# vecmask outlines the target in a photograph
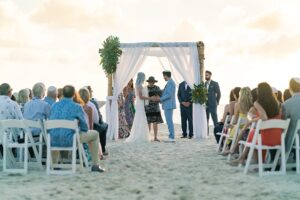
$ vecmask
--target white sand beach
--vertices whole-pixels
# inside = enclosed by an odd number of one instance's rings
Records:
[[[102,165],[107,169],[107,173],[100,173],[82,172],[78,173],[74,176],[47,176],[45,171],[40,171],[30,170],[28,175],[10,175],[0,172],[0,200],[21,199],[31,200],[36,199],[101,199],[105,200],[116,199],[130,200],[155,199],[169,200],[218,199],[247,199],[251,200],[256,199],[271,200],[282,199],[299,199],[300,195],[299,185],[300,181],[299,177],[293,171],[284,176],[276,176],[259,178],[257,173],[253,173],[245,175],[237,168],[228,165],[222,156],[216,155],[214,138],[211,134],[209,139],[201,141],[177,138],[176,144],[159,142],[154,142],[147,144],[126,144],[122,141],[110,142],[108,146],[110,154],[106,160],[102,161]],[[167,135],[165,125],[161,129],[161,134],[164,139]],[[180,128],[177,124],[176,128],[177,137],[180,137]]]

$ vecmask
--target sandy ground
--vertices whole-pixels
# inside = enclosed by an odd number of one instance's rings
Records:
[[[111,142],[108,144],[110,155],[102,164],[108,171],[105,173],[99,173],[83,172],[79,173],[74,176],[47,176],[45,171],[30,170],[28,175],[10,175],[0,172],[0,200],[17,199],[101,199],[105,200],[114,199],[132,200],[147,199],[185,200],[202,199],[240,199],[238,200],[247,199],[251,200],[260,199],[266,200],[287,199],[300,199],[300,177],[293,172],[289,172],[284,176],[276,176],[259,178],[257,173],[252,173],[248,175],[244,175],[239,168],[229,166],[223,157],[216,155],[214,138],[211,133],[210,139],[201,141],[178,138],[175,144],[154,142],[147,144],[124,144],[123,141]],[[161,128],[161,138],[167,138],[165,126]],[[180,137],[180,127],[176,126],[177,136]]]

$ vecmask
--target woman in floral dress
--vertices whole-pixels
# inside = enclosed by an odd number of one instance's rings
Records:
[[[125,102],[124,97],[122,92],[118,97],[118,109],[119,115],[118,113],[119,119],[119,138],[124,138],[129,136],[130,132],[130,130],[127,123],[125,115]]]

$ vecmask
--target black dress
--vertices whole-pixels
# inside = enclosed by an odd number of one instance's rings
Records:
[[[160,109],[159,104],[159,102],[155,101],[149,101],[149,105],[147,105],[145,106],[145,110],[147,118],[148,124],[153,123],[163,123],[163,119],[162,118]],[[149,97],[159,95],[157,96],[161,96],[162,94],[162,92],[158,86],[155,86],[151,87],[147,86],[148,88]]]

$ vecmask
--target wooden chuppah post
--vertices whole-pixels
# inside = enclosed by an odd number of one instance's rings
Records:
[[[107,79],[108,77],[108,96],[113,96],[113,90],[112,92],[113,87],[112,89],[113,75],[112,74],[108,74]]]
[[[200,42],[197,42],[197,46],[199,58],[200,68],[200,73],[201,81],[202,81],[206,80],[204,78],[204,68],[205,70],[204,63],[205,57],[204,50],[205,46],[203,42],[202,41],[198,41]]]

